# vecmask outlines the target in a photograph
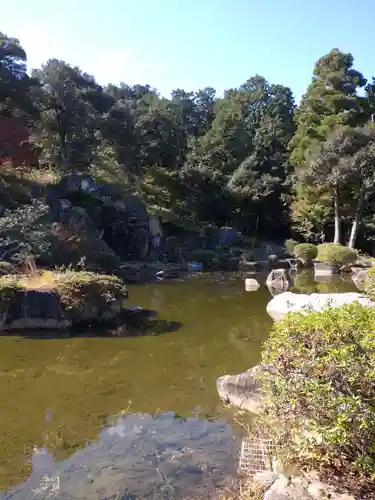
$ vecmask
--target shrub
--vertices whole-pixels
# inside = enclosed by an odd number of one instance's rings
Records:
[[[339,244],[329,243],[325,243],[317,246],[317,250],[318,248],[317,259],[318,261],[325,262],[332,264],[340,265],[346,265],[354,263],[357,259],[358,256],[356,250],[347,247]]]
[[[298,242],[293,239],[287,239],[284,244],[285,247],[288,252],[292,255],[294,254],[294,249],[298,244]]]
[[[311,265],[312,262],[317,256],[318,251],[316,246],[312,244],[308,243],[303,243],[295,245],[293,253],[295,257],[298,259],[300,259],[303,263],[307,265]]]
[[[55,273],[55,277],[56,291],[61,295],[61,300],[73,321],[78,321],[82,316],[83,308],[87,305],[95,307],[98,312],[98,317],[101,318],[110,308],[116,302],[122,303],[128,297],[127,288],[120,278],[114,276],[99,274],[92,272],[82,271],[78,272],[69,270]]]
[[[309,314],[290,314],[274,325],[272,332],[264,347],[262,363],[272,365],[277,369],[270,385],[266,384],[264,389],[267,396],[267,412],[263,417],[263,424],[270,436],[280,448],[285,465],[293,463],[303,468],[310,469],[339,464],[343,471],[359,471],[364,475],[373,473],[375,469],[375,370],[375,310],[355,303],[342,307]]]
[[[215,262],[218,262],[219,258],[218,254],[215,251],[207,249],[196,249],[191,252],[191,257],[193,261],[201,262],[204,268],[211,269],[215,266]]]

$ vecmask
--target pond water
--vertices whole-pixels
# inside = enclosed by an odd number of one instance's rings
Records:
[[[88,335],[68,338],[43,338],[1,337],[0,384],[1,403],[0,486],[5,498],[23,499],[48,498],[40,483],[43,476],[59,478],[59,492],[50,494],[55,498],[73,499],[100,498],[207,498],[217,488],[228,486],[235,480],[236,459],[239,447],[240,429],[233,426],[232,414],[221,405],[216,390],[216,378],[224,374],[241,372],[259,362],[261,344],[266,338],[272,323],[266,312],[266,306],[271,296],[265,285],[255,292],[245,292],[243,279],[233,275],[216,274],[191,277],[183,281],[174,281],[129,287],[130,304],[144,307],[157,313],[148,326],[147,335],[126,337],[93,337]],[[354,284],[340,280],[328,283],[314,283],[309,276],[303,275],[296,278],[294,291],[306,292],[355,291]]]

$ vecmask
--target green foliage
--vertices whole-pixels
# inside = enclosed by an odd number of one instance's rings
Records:
[[[355,303],[341,308],[329,309],[319,313],[303,314],[290,314],[275,325],[264,347],[262,363],[274,365],[276,369],[272,384],[264,389],[268,391],[267,412],[263,422],[276,445],[280,446],[285,462],[297,464],[303,468],[316,469],[323,465],[340,464],[344,472],[358,470],[365,474],[375,474],[375,414],[373,410],[375,403],[375,310]]]
[[[355,125],[363,120],[361,101],[357,94],[357,89],[364,86],[366,81],[362,74],[353,69],[353,56],[348,53],[343,53],[336,49],[332,49],[328,54],[322,57],[316,62],[311,83],[302,99],[301,103],[296,114],[297,129],[290,146],[292,151],[291,160],[294,165],[303,165],[308,150],[314,143],[323,142],[337,125]]]
[[[99,182],[108,182],[137,193],[149,205],[171,213],[177,222],[188,220],[190,225],[232,226],[263,239],[288,237],[291,223],[307,242],[331,240],[333,224],[346,230],[352,223],[350,246],[354,246],[358,233],[363,241],[375,236],[373,217],[375,137],[368,120],[375,111],[375,83],[368,83],[363,97],[356,92],[367,83],[361,73],[355,70],[352,54],[333,49],[316,62],[311,82],[297,109],[291,90],[285,86],[269,82],[261,75],[254,75],[219,98],[210,86],[194,92],[174,89],[169,100],[148,85],[99,85],[92,76],[62,60],[50,59],[29,77],[26,71],[26,53],[17,40],[0,33],[0,111],[30,126],[29,142],[38,154],[40,166],[55,172],[57,176],[67,172],[87,171]],[[0,193],[0,204],[10,208],[12,196]],[[41,193],[29,187],[29,198],[42,197]],[[334,241],[341,241],[338,230]],[[334,201],[337,209],[334,216]]]
[[[332,264],[340,265],[352,264],[357,260],[358,256],[356,250],[346,247],[342,245],[331,243],[325,243],[317,246],[317,260],[322,262],[326,262]]]
[[[127,288],[119,277],[105,275],[84,271],[79,272],[67,270],[60,272],[56,272],[54,276],[56,288],[61,297],[61,300],[70,317],[77,322],[83,317],[83,312],[85,307],[91,307],[96,309],[98,318],[102,318],[116,302],[122,304],[128,296]]]
[[[307,265],[311,264],[314,259],[316,258],[317,254],[318,251],[316,246],[312,244],[308,243],[300,243],[302,244],[297,244],[294,248],[293,252],[295,257],[300,260]]]
[[[191,254],[191,259],[194,261],[203,263],[202,264],[204,269],[211,269],[217,266],[217,265],[219,261],[219,257],[218,253],[212,250],[206,249],[194,249]]]
[[[0,245],[5,249],[12,245],[11,250],[5,250],[5,257],[12,260],[16,264],[24,261],[31,256],[38,257],[51,249],[53,238],[52,226],[48,219],[48,206],[40,201],[36,200],[31,204],[23,205],[13,210],[9,210],[5,212],[4,216],[0,218]]]
[[[296,245],[298,245],[298,243],[296,240],[292,239],[286,239],[284,245],[285,247],[288,252],[292,255],[293,255],[293,252]]]

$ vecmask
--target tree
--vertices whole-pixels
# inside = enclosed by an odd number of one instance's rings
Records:
[[[33,70],[33,77],[38,79],[41,85],[40,90],[33,95],[41,113],[41,133],[39,137],[39,144],[50,161],[64,169],[84,168],[91,163],[95,149],[98,143],[97,129],[101,114],[108,107],[109,103],[102,91],[102,89],[91,76],[84,73],[78,68],[74,68],[63,61],[51,59],[39,70]]]
[[[333,201],[334,209],[335,231],[334,243],[340,243],[341,237],[341,226],[340,211],[341,203],[340,194],[346,189],[352,189],[356,203],[355,215],[348,246],[354,247],[358,231],[358,228],[367,199],[373,190],[375,175],[374,167],[375,163],[375,129],[367,127],[355,127],[343,126],[337,128],[331,133],[326,142],[317,145],[309,150],[308,168],[305,172],[304,178],[308,184],[317,186],[321,193],[328,193]]]
[[[366,81],[362,74],[353,68],[353,56],[349,53],[343,53],[336,49],[332,49],[329,53],[318,60],[315,65],[312,81],[303,97],[300,105],[295,114],[296,126],[296,132],[289,145],[291,152],[290,159],[296,170],[296,174],[294,178],[294,207],[305,205],[307,214],[316,211],[312,206],[309,210],[305,199],[299,201],[298,196],[307,191],[298,185],[308,180],[305,170],[309,168],[308,163],[315,154],[328,154],[328,151],[317,153],[320,144],[324,143],[337,127],[362,125],[368,118],[368,111],[365,100],[357,95],[357,90],[365,85]],[[334,175],[336,183],[334,201],[335,241],[339,242],[341,238],[340,229],[339,186],[339,178]],[[299,215],[293,216],[294,220],[304,223],[300,217],[304,213],[300,211]]]
[[[365,122],[367,118],[364,108],[364,101],[357,94],[358,89],[365,86],[366,80],[361,73],[353,69],[353,56],[349,53],[343,53],[337,49],[332,49],[329,53],[321,58],[316,62],[311,83],[302,99],[301,103],[296,112],[296,133],[291,142],[291,160],[294,165],[303,165],[309,148],[316,142],[323,142],[337,125],[357,125]]]
[[[26,54],[18,39],[9,37],[0,32],[0,114],[11,116],[20,116],[36,117],[36,109],[33,105],[30,95],[30,88],[38,83],[28,76],[26,70],[26,63],[27,59]]]

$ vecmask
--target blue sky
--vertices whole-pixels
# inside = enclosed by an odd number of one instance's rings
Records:
[[[355,58],[355,65],[368,79],[375,75],[375,32],[374,28],[375,0],[360,0],[356,3],[350,0],[107,0],[2,0],[0,30],[20,39],[28,54],[30,67],[37,67],[51,57],[62,59],[94,75],[100,83],[148,83],[167,96],[173,88],[196,89],[213,85],[221,94],[224,89],[237,86],[256,73],[266,77],[271,82],[290,86],[298,100],[310,82],[314,61],[334,47],[352,52]]]

